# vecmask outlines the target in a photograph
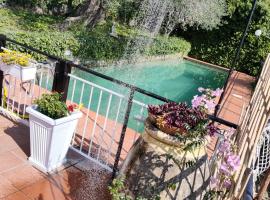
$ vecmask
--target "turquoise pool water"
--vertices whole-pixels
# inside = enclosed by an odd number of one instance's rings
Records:
[[[131,84],[164,97],[168,98],[177,102],[186,102],[189,104],[194,95],[198,94],[197,88],[202,87],[214,89],[223,86],[228,72],[216,68],[212,68],[185,60],[182,61],[176,60],[170,61],[159,61],[119,67],[111,66],[113,67],[93,68],[93,69],[101,73]],[[128,90],[123,87],[90,74],[77,70],[74,74],[86,80],[88,80],[96,84],[122,94],[127,94]],[[157,104],[161,102],[141,94],[135,93],[135,99],[146,104]],[[137,122],[132,118],[140,113],[140,107],[134,104],[132,110],[129,127],[137,129]],[[100,113],[104,115],[106,114],[107,106],[109,98],[109,94],[103,93],[102,102],[100,108]],[[109,117],[114,119],[116,115],[118,99],[113,97],[112,100],[112,107],[109,111]],[[90,91],[90,87],[85,87],[82,97],[82,102],[86,107],[88,104]],[[97,104],[99,96],[99,92],[97,89],[93,94],[93,100],[90,109],[96,112],[97,108]],[[75,93],[75,101],[79,102],[81,94],[82,84],[77,81]],[[123,120],[124,110],[125,112],[125,105],[121,111],[121,116],[119,121]],[[69,97],[70,99],[73,83],[71,80],[69,91]],[[143,115],[146,115],[145,110]]]

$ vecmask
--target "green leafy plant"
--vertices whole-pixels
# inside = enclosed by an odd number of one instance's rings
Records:
[[[268,0],[262,0],[258,2],[251,25],[249,28],[247,36],[243,47],[241,50],[238,62],[235,66],[231,66],[233,60],[238,46],[242,36],[242,33],[247,23],[247,20],[252,4],[251,0],[246,1],[242,0],[227,0],[229,15],[223,19],[226,22],[218,29],[210,30],[212,31],[197,30],[190,28],[186,31],[178,31],[178,35],[189,39],[192,45],[190,55],[198,59],[215,64],[230,68],[233,67],[237,70],[254,76],[258,76],[262,68],[262,64],[270,50],[269,39],[266,35],[269,35],[270,26],[269,22],[270,18],[270,5]],[[260,37],[256,37],[254,33],[256,29],[260,29],[264,32]]]
[[[58,119],[64,117],[68,115],[68,111],[67,107],[65,103],[61,101],[61,95],[58,93],[55,93],[51,94],[43,94],[41,98],[34,101],[35,105],[36,103],[38,107],[37,106],[38,111],[47,116],[53,119]]]
[[[115,179],[114,179],[111,185],[110,187],[109,185],[109,190],[113,200],[132,200],[132,198],[128,195],[126,195],[125,190],[124,178],[117,178]]]
[[[131,196],[126,193],[125,188],[125,178],[123,177],[119,177],[121,178],[115,178],[112,183],[108,188],[112,196],[112,200],[144,200],[148,200],[144,198],[139,196],[135,198],[135,199],[131,197]],[[160,198],[155,197],[154,200],[159,200]]]

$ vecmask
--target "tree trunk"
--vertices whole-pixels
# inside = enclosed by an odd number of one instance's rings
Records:
[[[67,5],[68,9],[68,13],[71,13],[72,12],[73,4],[73,0],[68,0]]]
[[[76,16],[67,18],[66,21],[66,22],[68,26],[73,22],[81,20],[84,22],[85,26],[87,26],[91,28],[95,26],[99,21],[103,20],[105,16],[105,12],[102,4],[102,0],[87,0],[80,6],[79,7],[76,12]]]

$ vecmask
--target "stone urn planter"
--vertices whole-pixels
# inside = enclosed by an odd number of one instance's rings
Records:
[[[207,156],[204,144],[191,151],[184,151],[183,149],[185,145],[174,137],[171,136],[161,131],[152,124],[149,118],[145,122],[145,131],[132,148],[129,153],[123,165],[119,176],[125,176],[128,189],[133,195],[135,197],[142,197],[146,199],[180,199],[202,199],[210,183],[210,176]]]
[[[65,162],[65,158],[70,145],[71,140],[79,119],[82,117],[82,113],[80,111],[74,112],[67,116],[62,118],[57,119],[53,119],[41,113],[37,110],[37,106],[31,106],[26,108],[26,112],[29,113],[30,129],[30,133],[31,155],[28,160],[37,168],[44,172],[50,172],[54,170]]]

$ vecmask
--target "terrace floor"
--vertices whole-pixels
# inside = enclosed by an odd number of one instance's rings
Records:
[[[29,134],[28,127],[16,124],[13,122],[0,115],[0,187],[0,199],[3,200],[80,200],[96,200],[97,198],[102,200],[111,199],[107,188],[107,184],[110,179],[110,173],[92,162],[85,159],[78,154],[72,151],[68,151],[68,160],[66,165],[62,167],[56,172],[52,174],[44,174],[33,167],[29,164],[27,159],[30,153]]]
[[[110,173],[92,162],[82,157],[78,154],[72,151],[68,152],[68,161],[66,165],[53,174],[45,174],[39,171],[30,165],[27,160],[29,156],[30,147],[29,142],[29,128],[23,125],[14,123],[0,114],[0,199],[7,200],[63,200],[94,200],[98,199],[105,200],[111,198],[107,189],[108,182],[110,178]],[[230,79],[228,92],[226,94],[219,117],[238,124],[243,108],[249,101],[251,97],[252,91],[251,83],[253,82],[253,78],[244,74],[238,72],[234,72],[232,78]],[[208,147],[209,155],[214,150],[215,144],[215,138]],[[124,148],[131,145],[126,139]]]

